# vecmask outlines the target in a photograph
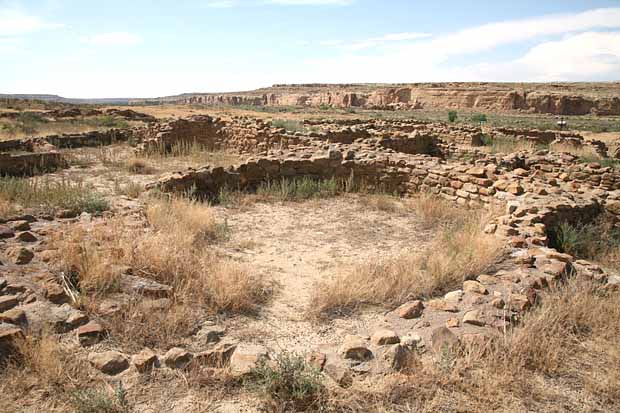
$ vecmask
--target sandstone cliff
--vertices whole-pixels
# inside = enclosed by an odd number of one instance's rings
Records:
[[[272,87],[249,92],[218,94],[191,94],[175,97],[164,98],[164,100],[187,104],[224,105],[237,106],[241,105],[258,106],[327,106],[339,108],[410,109],[423,109],[444,108],[501,111],[521,111],[562,115],[620,115],[620,83],[530,84],[470,83],[435,83],[433,84],[392,85],[276,85]]]

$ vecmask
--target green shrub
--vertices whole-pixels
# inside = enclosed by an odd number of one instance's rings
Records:
[[[276,119],[272,121],[272,126],[276,128],[282,128],[289,132],[301,132],[305,130],[304,126],[301,122],[293,120]]]
[[[282,407],[284,411],[303,411],[316,407],[324,394],[325,389],[321,381],[321,375],[319,370],[308,364],[302,356],[293,353],[283,352],[273,362],[264,360],[255,367],[246,383],[250,388],[257,391],[270,399]]]
[[[563,222],[549,232],[550,245],[562,252],[564,252],[579,258],[595,260],[611,252],[620,251],[620,228],[615,226],[612,220],[606,219],[604,216],[591,223],[577,223]]]
[[[448,112],[448,121],[452,123],[456,121],[458,117],[457,111],[453,111],[453,110]]]
[[[126,392],[119,383],[115,391],[113,396],[103,389],[94,389],[88,388],[74,391],[71,396],[71,405],[73,406],[75,413],[129,413],[129,407],[126,398]]]
[[[484,146],[492,146],[494,142],[493,138],[490,136],[486,134],[482,134],[481,139],[483,147]]]
[[[306,177],[289,179],[283,178],[279,180],[264,182],[257,189],[257,195],[269,198],[274,198],[282,201],[301,200],[305,200],[313,198],[324,198],[336,196],[338,194],[340,186],[335,178],[327,180],[317,180]]]
[[[485,114],[474,114],[471,118],[471,120],[478,123],[487,122],[487,118]]]

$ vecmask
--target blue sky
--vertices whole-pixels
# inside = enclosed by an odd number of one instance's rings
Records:
[[[84,0],[0,0],[0,93],[52,93],[70,97],[153,97],[188,92],[213,92],[246,90],[278,83],[346,82],[504,81],[577,81],[620,80],[620,1],[473,1],[279,0],[125,0],[90,1]]]

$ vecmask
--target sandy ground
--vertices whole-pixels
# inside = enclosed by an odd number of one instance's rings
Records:
[[[224,216],[231,230],[232,237],[228,244],[232,256],[250,265],[253,271],[258,271],[276,282],[275,296],[256,318],[239,317],[225,322],[231,336],[247,341],[263,344],[274,349],[305,352],[321,345],[336,341],[346,334],[365,332],[381,317],[381,312],[374,311],[324,324],[315,324],[308,319],[308,310],[313,292],[318,282],[329,278],[355,264],[390,256],[406,249],[420,249],[426,245],[432,234],[419,226],[413,213],[404,209],[393,211],[383,211],[361,202],[354,195],[339,198],[301,203],[269,204],[256,204],[240,211],[219,209],[218,213]]]

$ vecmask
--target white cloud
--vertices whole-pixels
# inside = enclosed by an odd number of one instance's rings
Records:
[[[400,82],[466,80],[503,80],[510,81],[614,79],[620,79],[620,72],[618,48],[620,44],[617,32],[595,32],[595,30],[608,30],[620,27],[620,8],[608,8],[572,14],[544,16],[535,18],[487,24],[414,42],[377,44],[373,38],[361,43],[342,47],[343,53],[333,58],[305,61],[304,71],[291,75],[293,82]],[[516,43],[552,37],[564,36],[563,39],[540,43],[523,56],[508,62],[488,62],[457,68],[449,62],[456,56],[471,55]],[[360,55],[355,51],[375,46],[371,53]]]
[[[47,23],[38,17],[29,15],[15,9],[0,9],[0,36],[18,36],[27,34],[42,30],[49,29],[60,28],[65,26],[58,24]]]
[[[138,35],[126,32],[112,32],[108,33],[103,33],[99,34],[89,37],[84,37],[80,39],[81,42],[99,46],[131,45],[136,45],[142,42],[142,38]]]
[[[233,0],[214,0],[212,1],[207,1],[206,6],[206,7],[213,8],[231,8],[237,5],[237,2]]]

